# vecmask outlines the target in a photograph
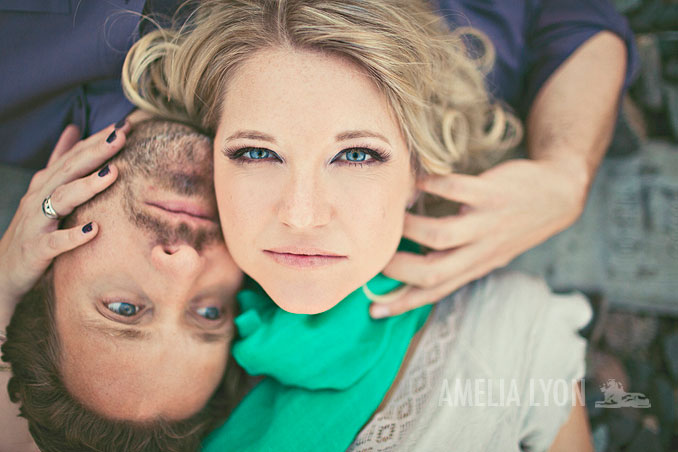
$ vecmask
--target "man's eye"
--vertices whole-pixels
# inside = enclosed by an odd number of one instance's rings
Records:
[[[200,308],[196,310],[197,314],[203,317],[208,320],[216,320],[220,318],[222,314],[221,311],[218,307],[211,306],[207,307]]]
[[[133,316],[139,312],[140,308],[137,306],[130,303],[122,302],[114,302],[106,305],[107,308],[114,313],[121,316],[129,317]]]

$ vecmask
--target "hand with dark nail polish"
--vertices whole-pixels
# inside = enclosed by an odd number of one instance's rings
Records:
[[[80,129],[73,125],[67,126],[57,142],[46,167],[35,175],[29,184],[24,198],[31,202],[20,203],[8,227],[0,239],[0,299],[19,300],[35,286],[56,257],[86,244],[97,236],[98,224],[85,222],[75,225],[59,224],[59,218],[48,217],[40,206],[46,194],[58,192],[64,194],[62,199],[51,199],[54,210],[63,216],[70,214],[74,208],[101,193],[115,182],[118,171],[117,166],[107,163],[120,149],[125,138],[124,131],[131,125],[127,123],[119,134],[110,126],[92,135],[92,139],[81,139]]]

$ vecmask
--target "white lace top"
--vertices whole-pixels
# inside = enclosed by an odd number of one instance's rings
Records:
[[[362,430],[349,448],[349,452],[422,451],[546,451],[572,410],[572,384],[584,376],[586,342],[576,332],[588,323],[592,314],[588,301],[579,293],[560,295],[552,293],[541,279],[514,272],[500,270],[462,288],[436,305],[406,368],[386,405]]]

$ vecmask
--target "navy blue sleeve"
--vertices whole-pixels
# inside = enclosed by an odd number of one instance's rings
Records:
[[[79,127],[84,137],[92,134],[119,120],[132,110],[133,106],[123,95],[120,79],[122,66],[126,53],[139,34],[140,13],[152,15],[155,19],[170,18],[180,0],[113,0],[84,2],[80,0],[1,0],[0,5],[0,124],[0,163],[35,169],[43,168],[59,136],[67,124],[72,123]]]
[[[67,1],[45,2],[20,0],[0,3],[0,97],[0,162],[34,169],[43,168],[59,136],[67,124],[72,123],[78,125],[84,137],[118,120],[132,109],[132,105],[124,98],[120,84],[121,67],[126,53],[132,43],[139,21],[138,13],[144,7],[144,0],[92,2]]]
[[[627,68],[624,89],[628,88],[636,74],[639,64],[634,38],[625,18],[619,14],[608,0],[542,0],[533,10],[529,22],[527,41],[529,70],[527,76],[526,91],[521,110],[527,112],[540,88],[559,66],[586,41],[598,32],[607,30],[616,34],[625,41],[628,51]]]

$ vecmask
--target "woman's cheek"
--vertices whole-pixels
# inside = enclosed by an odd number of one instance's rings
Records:
[[[396,250],[402,236],[404,213],[404,201],[400,200],[399,190],[392,190],[384,189],[376,190],[374,186],[368,202],[361,203],[363,207],[358,211],[355,204],[350,211],[355,230],[354,236],[361,245],[358,251],[362,259],[369,261],[369,266],[380,270],[389,262]]]
[[[256,223],[256,218],[252,218],[258,211],[255,204],[257,193],[248,189],[247,185],[241,182],[229,171],[217,169],[215,173],[215,187],[219,214],[223,235],[230,252],[238,265],[242,265],[243,251],[247,246],[251,246],[251,240],[248,236],[248,232],[251,232],[251,224]]]
[[[220,216],[223,225],[227,225],[229,232],[241,238],[245,238],[249,234],[253,232],[252,225],[261,223],[261,217],[263,213],[263,208],[261,201],[261,194],[251,189],[246,185],[232,181],[226,187],[228,191],[223,198],[223,203],[219,203]]]

